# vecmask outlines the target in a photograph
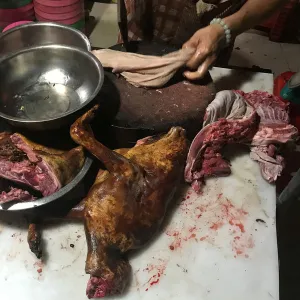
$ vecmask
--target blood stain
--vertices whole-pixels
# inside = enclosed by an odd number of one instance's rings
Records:
[[[188,238],[191,239],[197,237],[195,236],[197,235],[193,233],[194,234],[190,234],[192,235]]]
[[[189,231],[190,232],[192,232],[196,230],[197,229],[196,226],[194,226],[190,228]]]
[[[168,261],[161,259],[159,259],[159,263],[157,264],[152,264],[148,265],[146,269],[143,270],[153,274],[144,286],[149,283],[149,287],[148,285],[147,290],[152,286],[159,283],[161,276],[164,275]]]
[[[230,221],[229,219],[229,224],[235,226],[237,226],[243,234],[244,232],[245,234],[245,229],[243,224],[239,221],[237,220],[231,219]]]
[[[216,222],[218,223],[214,223],[211,227],[210,225],[210,229],[215,230],[217,230],[223,226],[223,222]]]
[[[153,286],[155,284],[159,283],[160,279],[158,279],[149,283],[151,284],[149,285]]]

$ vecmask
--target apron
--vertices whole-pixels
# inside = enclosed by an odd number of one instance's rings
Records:
[[[218,17],[223,18],[237,12],[246,1],[245,0],[163,0],[125,0],[127,10],[128,32],[128,36],[129,40],[152,40],[161,41],[175,45],[180,46],[188,40],[199,29],[208,25],[212,19]],[[119,35],[119,42],[122,41]]]

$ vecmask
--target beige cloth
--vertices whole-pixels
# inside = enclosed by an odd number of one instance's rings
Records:
[[[192,57],[194,50],[192,49],[184,49],[170,53],[161,57],[157,56],[140,55],[140,54],[124,52],[106,49],[92,51],[94,54],[105,68],[112,68],[114,73],[119,73],[131,84],[137,87],[149,87],[156,88],[164,86],[175,74],[178,70],[180,68],[185,65],[188,60]]]

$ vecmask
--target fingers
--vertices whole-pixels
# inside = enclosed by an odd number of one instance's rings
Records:
[[[181,47],[184,49],[188,48],[190,49],[194,49],[195,52],[194,53],[190,60],[186,63],[186,66],[192,69],[196,70],[199,65],[205,60],[205,55],[201,48],[199,46],[199,42],[195,35]]]
[[[195,52],[191,59],[188,61],[186,65],[188,68],[196,70],[206,59],[208,55],[208,52],[204,51],[203,50],[198,48]]]
[[[194,72],[190,71],[185,71],[184,74],[185,77],[190,80],[195,80],[203,78],[208,71],[209,69],[215,61],[216,59],[216,55],[207,56],[203,63],[199,66],[198,70]]]
[[[211,52],[207,48],[201,47],[200,48],[198,44],[198,48],[194,47],[195,48],[196,48],[194,55],[192,57],[186,64],[187,67],[193,70],[196,70],[211,54],[212,56]],[[183,46],[186,48],[193,48],[187,43]]]
[[[198,42],[196,38],[193,36],[192,38],[185,43],[183,44],[182,48],[184,49],[188,48],[192,48],[196,49],[197,47]]]

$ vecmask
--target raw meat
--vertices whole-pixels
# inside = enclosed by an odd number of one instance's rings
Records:
[[[12,187],[8,192],[2,191],[0,195],[0,204],[2,204],[14,201],[31,201],[37,199],[33,196],[27,191],[21,189],[15,188]]]
[[[213,176],[228,175],[231,173],[230,168],[230,164],[223,159],[222,156],[221,151],[224,146],[228,144],[245,143],[250,143],[257,130],[259,120],[256,113],[253,111],[249,118],[234,120],[221,119],[203,128],[195,138],[190,148],[185,169],[185,181],[192,183],[194,190],[200,192],[203,183],[205,178]]]
[[[77,147],[67,152],[49,148],[33,143],[20,134],[16,133],[12,134],[4,132],[0,134],[0,177],[16,182],[25,184],[40,192],[45,196],[50,195],[57,191],[63,186],[70,182],[82,168],[84,161],[84,153],[82,147]],[[16,194],[16,190],[13,190],[10,194],[12,197],[12,193]],[[20,197],[24,198],[24,194],[20,192]],[[3,197],[6,196],[4,192]]]
[[[249,93],[245,93],[241,91],[235,91],[241,95],[248,104],[256,110],[261,119],[260,123],[263,124],[265,123],[280,124],[282,123],[287,124],[289,123],[288,104],[281,101],[279,97],[270,94],[266,92],[256,91]]]
[[[295,140],[298,135],[297,129],[289,123],[288,106],[278,98],[264,92],[255,91],[251,93],[244,93],[240,91],[224,91],[217,94],[217,96],[208,108],[206,114],[205,126],[195,138],[191,146],[188,156],[185,172],[185,178],[187,182],[191,182],[195,190],[199,192],[206,176],[225,175],[230,174],[230,164],[222,159],[221,150],[226,144],[235,143],[248,144],[251,148],[250,156],[253,160],[258,161],[264,178],[269,182],[273,182],[280,176],[284,166],[284,160],[273,144],[284,144]],[[230,130],[236,125],[245,124],[256,115],[260,116],[253,122],[249,122],[248,127],[249,135],[245,136],[241,131]],[[217,120],[221,117],[232,119],[225,122],[232,125],[224,127],[224,119]],[[246,109],[241,102],[241,101],[245,101]]]
[[[275,143],[280,143],[282,144],[287,143],[296,139],[298,135],[298,131],[297,128],[292,125],[288,124],[275,124],[269,123],[271,124],[260,124],[260,125],[257,132],[253,138],[252,143],[253,146],[267,146],[270,144]]]
[[[119,73],[131,84],[137,87],[162,87],[170,80],[181,67],[183,67],[192,56],[195,50],[193,49],[182,49],[160,57],[158,56],[151,56],[124,52],[107,49],[103,49],[101,50],[94,50],[93,53],[100,61],[104,68],[112,68],[114,73]]]
[[[247,103],[255,109],[260,118],[260,124],[257,132],[252,140],[250,158],[258,162],[260,166],[263,177],[270,183],[275,182],[282,173],[284,166],[284,158],[278,154],[277,147],[272,144],[285,144],[296,140],[298,136],[298,129],[289,123],[290,121],[288,110],[288,104],[283,102],[277,97],[264,92],[255,91],[251,93],[244,93],[238,90],[238,93],[242,95]]]
[[[158,139],[145,139],[140,145],[130,149],[110,150],[95,139],[89,125],[94,117],[97,106],[75,122],[71,128],[71,136],[73,140],[87,149],[104,164],[107,170],[100,170],[95,182],[84,201],[74,210],[74,214],[77,219],[81,216],[85,223],[88,251],[86,263],[86,273],[91,275],[87,288],[87,297],[92,298],[99,298],[122,293],[130,280],[130,265],[125,255],[129,250],[139,248],[146,244],[158,231],[166,212],[169,203],[172,199],[181,181],[188,147],[184,129],[177,127],[172,128],[169,133]]]
[[[275,146],[271,144],[268,146],[264,146],[252,147],[251,149],[250,158],[258,162],[260,166],[263,176],[268,182],[272,182],[277,180],[278,176],[282,173],[284,166],[284,159],[281,155],[277,154],[277,150]]]

